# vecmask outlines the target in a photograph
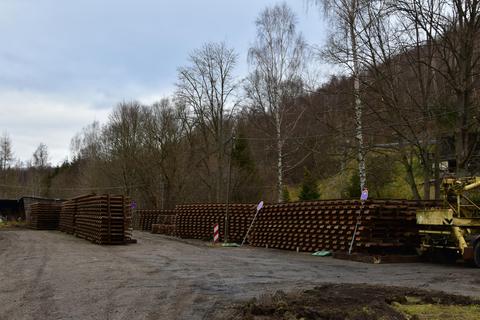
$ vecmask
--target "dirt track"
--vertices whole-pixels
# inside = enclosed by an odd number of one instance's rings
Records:
[[[413,287],[440,290],[453,293],[480,297],[480,270],[461,266],[447,266],[428,264],[408,264],[372,265],[311,256],[292,252],[254,248],[212,248],[201,242],[179,240],[137,231],[134,236],[139,243],[126,246],[99,246],[63,233],[52,231],[0,231],[0,319],[207,319],[214,308],[229,302],[250,298],[268,291],[309,288],[322,283],[364,283]]]

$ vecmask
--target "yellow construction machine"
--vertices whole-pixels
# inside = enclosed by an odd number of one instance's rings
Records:
[[[480,267],[480,208],[479,204],[480,196],[480,177],[471,177],[467,178],[444,178],[443,183],[444,199],[445,203],[442,208],[418,210],[416,215],[417,223],[420,227],[421,244],[420,248],[421,254],[434,254],[455,259],[461,257],[468,262],[472,262],[478,267]]]

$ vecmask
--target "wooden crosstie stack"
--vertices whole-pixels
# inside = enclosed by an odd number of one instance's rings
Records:
[[[74,200],[68,200],[64,202],[63,203],[61,209],[59,223],[59,230],[63,232],[65,232],[69,234],[73,234],[75,230],[75,219],[76,205],[76,201]]]
[[[132,220],[130,202],[129,198],[122,195],[111,195],[107,194],[103,195],[90,194],[71,199],[65,203],[63,210],[64,217],[62,217],[62,231],[68,232],[68,230],[72,231],[76,236],[90,241],[97,244],[123,244],[132,242],[132,230],[131,226]]]
[[[175,225],[169,224],[153,224],[152,227],[152,233],[157,234],[161,234],[170,236],[174,236],[175,234]]]
[[[211,240],[213,237],[213,227],[218,222],[220,231],[220,241],[224,241],[225,229],[225,220],[227,204],[189,204],[187,205],[176,205],[176,235],[182,238],[191,238],[205,240]],[[255,213],[256,204],[230,204],[228,210],[228,242],[241,242],[246,233]]]
[[[389,252],[401,250],[413,249],[417,243],[418,239],[417,227],[415,221],[415,212],[417,208],[426,207],[432,207],[436,205],[434,201],[428,202],[400,200],[368,200],[364,204],[357,200],[327,200],[323,201],[302,202],[266,205],[258,216],[252,234],[248,237],[251,245],[312,252],[321,250],[348,251],[358,218],[358,228],[353,245],[354,251],[360,252]]]
[[[173,219],[175,215],[175,210],[163,210],[157,209],[155,210],[136,210],[135,215],[136,222],[135,225],[137,229],[144,231],[152,231],[152,225],[157,224],[165,224],[172,225],[174,224]]]
[[[152,233],[158,234],[162,234],[172,236],[176,235],[175,234],[175,223],[176,211],[174,210],[158,210],[160,211],[158,215],[157,216],[156,223],[152,224],[152,230],[151,228]]]
[[[441,203],[434,201],[418,201],[396,200],[375,200],[367,202],[366,208],[369,212],[362,217],[358,233],[355,239],[359,251],[377,252],[392,251],[398,251],[417,248],[420,240],[418,231],[419,227],[416,222],[416,210],[423,208],[430,208],[439,206]]]
[[[59,216],[61,208],[61,203],[49,203],[40,202],[31,204],[30,227],[34,229],[41,230],[57,230],[59,223]]]

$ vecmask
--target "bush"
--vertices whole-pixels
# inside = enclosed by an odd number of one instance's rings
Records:
[[[351,176],[349,186],[346,188],[345,192],[345,196],[351,198],[360,198],[361,194],[360,185],[360,178],[358,172],[356,172]]]
[[[306,168],[304,168],[304,179],[302,183],[301,190],[299,196],[299,200],[303,201],[312,200],[318,200],[320,197],[316,180],[312,175],[310,171]]]

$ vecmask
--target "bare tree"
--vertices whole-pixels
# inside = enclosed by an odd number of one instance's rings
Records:
[[[101,124],[97,121],[95,121],[85,127],[71,139],[70,147],[72,158],[71,162],[75,165],[77,172],[74,176],[76,185],[81,188],[93,188],[92,191],[98,191],[102,190],[102,186],[107,186],[111,183],[106,178],[111,167],[106,163],[105,144],[106,140],[103,134]]]
[[[113,167],[109,170],[112,180],[118,179],[118,181],[123,187],[125,194],[132,195],[139,177],[139,170],[141,170],[143,163],[143,155],[145,140],[144,124],[149,115],[148,109],[137,102],[124,102],[119,104],[110,116],[108,125],[104,128],[103,133],[104,145],[106,156],[105,160]]]
[[[11,140],[8,134],[8,133],[5,132],[0,138],[0,169],[2,176],[2,184],[5,185],[0,188],[3,189],[7,184],[7,177],[11,162],[13,161],[12,144]],[[8,191],[5,191],[4,194],[5,195]]]
[[[42,143],[41,142],[33,154],[33,163],[32,161],[33,166],[37,168],[42,169],[46,168],[49,164],[48,148],[46,144]]]
[[[302,36],[296,29],[297,18],[290,8],[285,4],[279,4],[265,9],[256,20],[257,38],[254,46],[249,49],[249,63],[254,69],[248,77],[245,88],[247,96],[251,102],[253,111],[263,117],[266,126],[274,127],[274,139],[276,143],[277,173],[277,186],[278,202],[282,201],[285,165],[284,160],[285,156],[284,150],[287,133],[285,129],[288,124],[288,131],[292,131],[296,126],[303,112],[298,113],[294,118],[286,119],[289,109],[293,105],[292,100],[302,92],[302,72],[304,68],[306,44]]]
[[[72,153],[73,159],[94,159],[99,158],[101,151],[101,127],[99,121],[94,121],[89,125],[83,128],[81,132],[75,135],[71,140],[70,148]]]
[[[354,100],[355,118],[355,136],[357,143],[357,156],[361,190],[365,185],[367,180],[366,173],[366,150],[364,144],[363,111],[360,88],[361,82],[360,78],[362,70],[361,60],[359,56],[359,34],[363,31],[359,26],[360,24],[359,17],[365,9],[365,4],[371,0],[312,0],[314,1],[307,1],[323,8],[327,16],[330,16],[333,29],[328,46],[324,53],[329,60],[337,64],[344,66],[353,79],[353,86],[352,91]]]
[[[160,189],[151,188],[144,191],[152,194],[151,196],[157,198],[156,203],[157,207],[173,207],[178,199],[181,199],[185,176],[189,174],[186,170],[182,170],[184,161],[187,158],[188,150],[185,150],[183,121],[179,114],[182,111],[172,103],[170,99],[165,98],[151,106],[151,117],[147,118],[146,125],[147,147],[150,151],[152,160],[151,163],[155,168],[151,167],[148,171],[149,176],[156,175],[156,184]]]
[[[419,24],[405,24],[394,7],[385,1],[371,1],[364,3],[362,12],[358,16],[358,28],[363,31],[357,34],[358,54],[362,67],[362,73],[360,79],[363,88],[362,97],[363,104],[373,114],[379,123],[375,125],[370,124],[370,136],[379,140],[388,136],[390,141],[395,143],[383,144],[382,148],[395,149],[400,155],[401,162],[406,170],[406,178],[411,188],[414,198],[420,198],[415,179],[413,167],[418,161],[422,166],[424,180],[424,199],[430,199],[430,180],[432,176],[432,145],[437,133],[434,115],[438,108],[438,94],[435,90],[436,82],[431,69],[424,65],[432,63],[433,58],[432,47],[429,43],[424,43],[419,37]]]
[[[10,164],[13,159],[12,144],[11,140],[8,134],[5,132],[0,138],[0,169],[3,171],[7,170]]]
[[[190,54],[189,65],[178,69],[177,98],[193,113],[195,126],[202,134],[204,146],[202,160],[208,171],[210,165],[208,159],[210,154],[215,154],[216,170],[215,197],[217,202],[221,202],[223,189],[225,160],[225,149],[226,141],[230,139],[231,133],[228,127],[237,104],[233,99],[238,85],[233,73],[237,60],[237,56],[233,49],[229,48],[223,43],[209,43]],[[213,144],[213,150],[208,150],[208,147]]]
[[[419,26],[420,35],[425,43],[430,43],[434,51],[433,63],[425,64],[446,82],[445,90],[450,92],[453,99],[447,100],[445,110],[450,116],[454,130],[456,163],[457,175],[462,176],[468,174],[470,162],[479,142],[479,124],[477,119],[478,111],[478,101],[475,91],[479,74],[480,52],[478,48],[478,43],[480,28],[480,0],[413,0],[409,1],[396,1],[395,8],[403,14],[402,18],[406,21]]]

